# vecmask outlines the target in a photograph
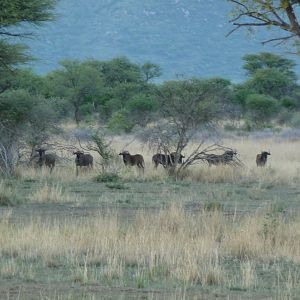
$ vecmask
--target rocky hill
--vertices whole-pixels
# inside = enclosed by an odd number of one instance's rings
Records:
[[[60,0],[57,7],[57,20],[35,30],[36,39],[27,41],[34,55],[38,60],[34,62],[33,68],[40,73],[44,73],[57,67],[59,61],[66,58],[77,59],[93,58],[104,60],[119,56],[128,56],[133,62],[141,63],[147,60],[160,64],[163,70],[162,79],[181,78],[188,78],[192,76],[208,77],[215,76],[222,76],[237,82],[244,79],[243,63],[241,57],[245,54],[263,51],[269,51],[281,53],[282,49],[275,49],[271,46],[267,47],[261,45],[260,41],[268,37],[271,33],[265,31],[261,34],[252,36],[241,30],[226,38],[226,33],[232,28],[228,22],[231,7],[226,0],[83,0]],[[298,57],[292,57],[297,61]]]

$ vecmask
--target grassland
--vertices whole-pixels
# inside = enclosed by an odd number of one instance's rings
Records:
[[[74,166],[57,166],[51,175],[47,169],[39,170],[21,167],[15,179],[2,179],[0,186],[0,299],[213,299],[217,297],[229,299],[296,299],[300,293],[300,223],[299,218],[300,196],[300,171],[299,142],[293,141],[283,143],[273,140],[255,141],[238,139],[225,141],[226,145],[236,148],[246,167],[240,169],[227,167],[209,167],[203,164],[195,166],[179,182],[167,177],[163,169],[154,170],[151,164],[151,154],[137,142],[127,145],[128,150],[133,153],[143,153],[146,159],[146,170],[144,175],[133,169],[123,168],[121,160],[109,168],[116,176],[102,175],[97,168],[90,172],[83,172],[76,178]],[[258,170],[255,165],[255,154],[264,149],[270,149],[272,154],[266,168]],[[114,148],[119,152],[128,141],[124,137],[114,141]]]

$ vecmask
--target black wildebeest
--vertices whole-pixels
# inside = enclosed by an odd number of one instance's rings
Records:
[[[51,173],[55,165],[56,155],[54,154],[45,154],[46,149],[38,148],[40,149],[36,149],[36,152],[38,152],[39,156],[38,162],[37,163],[39,167],[42,167],[44,165],[50,168],[50,171]]]
[[[209,166],[214,165],[225,165],[231,163],[233,160],[234,155],[238,154],[237,153],[236,151],[232,150],[226,150],[223,154],[219,155],[215,154],[208,154],[206,158],[205,156],[205,160],[208,162]]]
[[[267,159],[268,155],[272,155],[270,154],[270,150],[269,152],[265,151],[262,151],[261,154],[257,154],[256,159],[257,168],[258,167],[264,167],[267,161]]]
[[[152,161],[154,164],[155,168],[157,168],[160,163],[164,168],[174,165],[176,161],[176,152],[173,152],[169,154],[171,155],[166,154],[162,154],[158,153],[154,155],[153,154]],[[183,158],[186,157],[181,154],[178,154],[178,159],[177,163],[180,164],[184,163],[183,162]]]
[[[72,153],[75,155],[76,155],[75,161],[76,169],[76,174],[78,177],[78,168],[85,167],[93,168],[93,156],[87,153],[88,154],[84,154],[84,153],[80,151],[77,151]]]
[[[144,171],[144,169],[145,165],[143,156],[140,154],[131,155],[128,151],[122,151],[122,152],[118,154],[123,156],[123,161],[126,166],[136,166]]]

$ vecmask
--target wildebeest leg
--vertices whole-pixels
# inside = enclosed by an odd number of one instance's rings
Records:
[[[79,166],[76,166],[76,176],[78,176],[79,172]]]
[[[138,164],[137,162],[137,167],[138,167],[140,171],[141,169],[144,174],[144,164],[140,162]]]

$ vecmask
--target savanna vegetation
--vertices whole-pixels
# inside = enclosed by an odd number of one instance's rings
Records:
[[[139,65],[122,56],[108,61],[86,60],[63,60],[58,69],[42,76],[23,66],[30,58],[23,45],[15,43],[15,38],[28,35],[17,26],[23,22],[37,25],[53,19],[52,9],[56,2],[31,0],[24,4],[19,1],[4,1],[0,10],[0,289],[0,298],[17,299],[95,299],[101,297],[112,299],[180,299],[225,298],[288,299],[297,298],[300,292],[300,251],[299,202],[300,170],[298,133],[300,101],[300,89],[292,60],[270,53],[249,54],[243,57],[247,80],[236,84],[225,78],[195,78],[162,82],[158,79],[163,71],[158,64],[148,61]],[[118,153],[123,150],[143,154],[145,161],[145,172],[134,167],[126,167]],[[210,151],[223,151],[227,149],[236,153],[235,164],[207,164]],[[184,155],[184,161],[166,166],[153,167],[151,157],[156,152],[167,156],[172,152]],[[93,154],[93,169],[77,160],[77,173],[75,169],[75,151]],[[272,152],[265,167],[258,168],[255,164],[256,154],[263,150]],[[46,157],[36,153],[39,148],[51,153],[55,159],[55,165],[51,173],[46,163]]]

